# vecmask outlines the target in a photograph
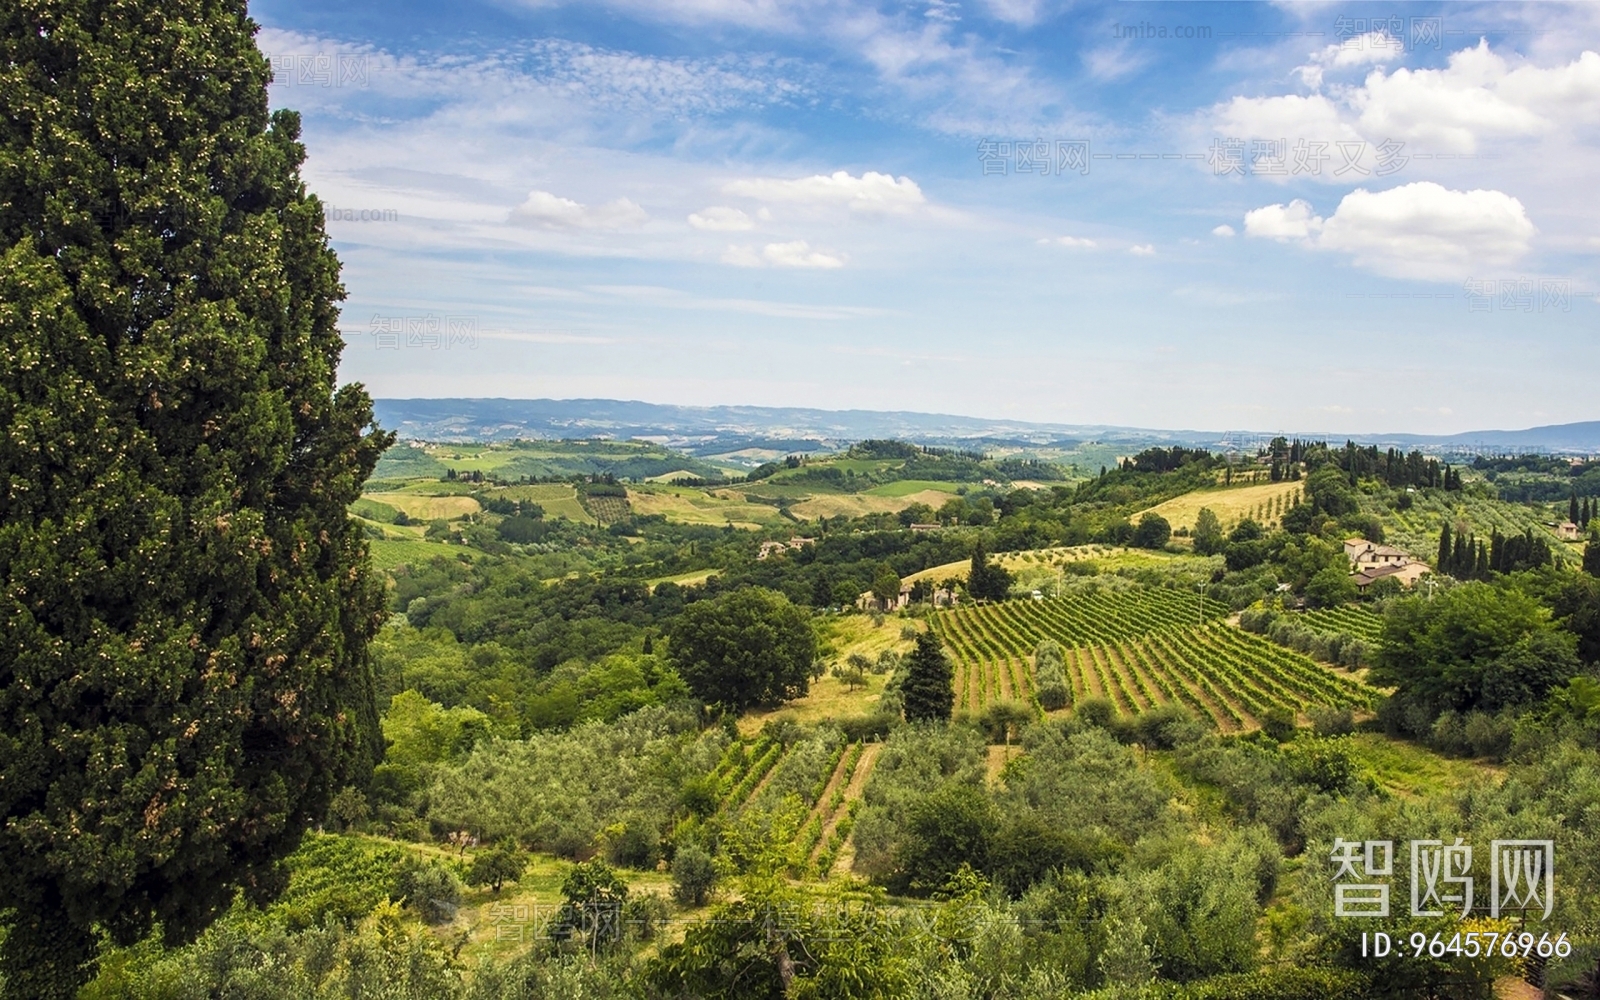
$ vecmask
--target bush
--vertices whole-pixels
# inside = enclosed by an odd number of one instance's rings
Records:
[[[394,897],[400,902],[413,909],[426,922],[432,924],[445,923],[453,919],[460,902],[462,889],[461,882],[449,868],[437,861],[423,862],[410,855],[402,862],[395,881]]]
[[[1086,724],[1108,730],[1116,717],[1116,708],[1110,700],[1103,698],[1090,698],[1078,703],[1073,717]]]
[[[698,845],[688,844],[678,849],[672,861],[673,891],[674,897],[681,905],[698,907],[704,904],[708,895],[715,886],[717,875],[711,856]]]
[[[1276,707],[1269,710],[1262,722],[1262,730],[1270,737],[1281,743],[1293,739],[1296,731],[1296,721],[1294,715],[1290,710],[1280,707]]]

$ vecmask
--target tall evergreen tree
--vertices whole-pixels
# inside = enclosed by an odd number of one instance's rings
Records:
[[[1436,563],[1437,572],[1448,574],[1451,570],[1452,544],[1452,534],[1450,525],[1447,520],[1442,526],[1438,553]]]
[[[1580,507],[1579,499],[1575,491],[1569,498],[1569,513],[1568,520],[1574,524],[1579,524],[1581,521],[1582,513]]]
[[[1582,564],[1584,571],[1593,576],[1600,577],[1600,530],[1592,530],[1586,546]]]
[[[918,634],[915,647],[907,657],[905,678],[901,686],[905,719],[909,722],[928,721],[948,721],[953,711],[954,703],[954,669],[939,640],[930,630]]]
[[[264,902],[284,885],[279,864],[343,786],[363,783],[381,746],[367,646],[383,615],[383,595],[369,571],[362,536],[345,512],[391,437],[372,427],[370,398],[357,385],[337,389],[339,262],[327,244],[322,208],[300,182],[299,117],[267,109],[268,68],[241,0],[46,0],[0,5],[0,484],[0,690],[0,918],[8,922],[0,959],[7,997],[70,997],[91,973],[98,932],[129,944],[159,923],[170,942],[191,938],[229,906],[237,891]]]

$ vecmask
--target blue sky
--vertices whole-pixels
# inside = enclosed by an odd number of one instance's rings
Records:
[[[1595,266],[1600,249],[1600,3],[1331,3],[751,0],[314,4],[277,0],[252,6],[276,73],[272,103],[303,112],[307,184],[326,201],[347,288],[343,374],[382,396],[605,397],[700,405],[725,403],[935,411],[1049,421],[1216,429],[1441,432],[1595,419],[1600,323]]]

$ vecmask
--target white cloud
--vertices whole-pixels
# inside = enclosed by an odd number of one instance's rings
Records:
[[[1518,199],[1494,190],[1453,191],[1431,182],[1419,182],[1377,193],[1358,188],[1347,195],[1326,223],[1318,245],[1351,253],[1357,265],[1416,278],[1450,280],[1464,276],[1474,269],[1505,267],[1526,253],[1536,230]]]
[[[1528,252],[1535,229],[1520,200],[1495,190],[1455,191],[1432,182],[1417,182],[1375,193],[1361,187],[1345,196],[1331,217],[1323,220],[1304,199],[1266,206],[1245,214],[1246,235],[1283,241],[1298,240],[1308,246],[1349,253],[1357,266],[1389,275],[1426,280],[1455,281],[1474,272],[1507,266]]]
[[[1277,239],[1281,241],[1291,239],[1305,239],[1321,229],[1323,220],[1313,214],[1312,206],[1304,200],[1296,199],[1287,204],[1273,204],[1247,212],[1244,218],[1244,231],[1248,236]]]
[[[1067,235],[1057,237],[1040,239],[1038,243],[1042,245],[1057,245],[1072,248],[1094,248],[1098,245],[1095,240]]]
[[[1134,245],[1129,248],[1129,253],[1138,256],[1153,256],[1156,252],[1152,244],[1147,244],[1143,245]]]
[[[926,204],[926,199],[918,185],[908,177],[896,178],[888,174],[866,171],[858,178],[845,171],[838,171],[830,175],[816,175],[795,179],[759,178],[736,180],[723,185],[725,193],[766,201],[794,203],[813,206],[844,205],[853,211],[902,213],[914,210]]]
[[[510,221],[515,224],[555,230],[587,230],[636,228],[649,220],[648,215],[639,205],[624,197],[592,208],[572,200],[541,190],[530,191],[526,200],[510,212]]]
[[[842,256],[812,249],[806,240],[767,244],[760,252],[749,246],[729,246],[721,258],[723,263],[744,267],[757,267],[768,266],[819,269],[832,269],[844,266],[845,260]]]
[[[693,228],[706,231],[746,231],[754,228],[754,222],[749,215],[740,209],[723,206],[712,206],[695,213],[691,213],[686,219]]]
[[[1144,68],[1149,61],[1148,56],[1128,45],[1113,45],[1085,51],[1081,57],[1085,67],[1094,78],[1107,81],[1115,80]]]
[[[1403,53],[1403,40],[1392,36],[1384,31],[1375,31],[1351,38],[1340,44],[1331,44],[1310,56],[1311,61],[1295,70],[1305,85],[1312,89],[1320,89],[1325,71],[1387,63],[1399,58]]]
[[[1237,234],[1231,225],[1223,224],[1212,229],[1211,233],[1216,236],[1223,237],[1231,237]]]
[[[1373,69],[1360,85],[1335,87],[1327,94],[1237,97],[1213,107],[1206,116],[1215,133],[1234,137],[1307,139],[1330,142],[1399,140],[1427,153],[1474,153],[1485,140],[1551,135],[1564,126],[1600,122],[1600,54],[1588,50],[1568,63],[1547,67],[1526,64],[1513,68],[1482,39],[1475,47],[1452,52],[1445,67],[1436,69]],[[1342,47],[1330,46],[1299,71],[1312,88],[1321,87],[1323,69],[1386,55],[1392,50],[1368,47],[1347,55]]]

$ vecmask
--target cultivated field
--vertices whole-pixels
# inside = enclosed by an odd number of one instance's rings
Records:
[[[1174,530],[1181,528],[1193,529],[1198,512],[1203,508],[1210,508],[1225,529],[1248,517],[1264,524],[1276,522],[1304,485],[1298,482],[1281,482],[1228,488],[1197,490],[1172,499],[1148,509],[1168,520]],[[1129,518],[1135,524],[1144,512]],[[1275,503],[1278,513],[1271,513]]]
[[[1130,715],[1174,701],[1213,721],[1226,732],[1256,727],[1276,707],[1302,717],[1307,706],[1370,707],[1370,691],[1361,685],[1327,671],[1305,657],[1215,621],[1227,612],[1222,605],[1175,591],[1144,589],[1136,591],[1033,602],[1008,602],[939,613],[932,624],[956,660],[957,709],[975,712],[996,701],[1034,701],[1033,652],[1043,639],[1053,639],[1065,648],[1072,705],[1090,696],[1111,699],[1120,713]]]
[[[896,513],[915,503],[924,503],[936,509],[950,499],[951,494],[939,489],[931,488],[896,496],[868,494],[829,494],[818,495],[794,504],[790,509],[795,516],[808,520],[824,517],[837,517],[841,515],[856,517],[877,513]]]
[[[777,508],[769,505],[747,502],[740,494],[727,494],[737,499],[729,499],[694,488],[628,487],[628,503],[634,512],[641,515],[661,515],[677,523],[723,526],[731,523],[734,527],[749,530],[757,530],[782,525],[786,520]]]
[[[960,485],[955,483],[925,480],[901,480],[895,482],[884,484],[865,491],[865,495],[885,497],[905,497],[912,494],[933,491],[948,495],[940,499],[941,505],[951,495],[955,495]],[[937,508],[939,504],[929,504]]]
[[[524,500],[536,502],[545,510],[547,517],[562,518],[582,523],[594,524],[595,520],[578,500],[575,489],[572,485],[556,483],[512,486],[500,490],[499,495],[511,500]]]
[[[410,519],[428,521],[439,519],[449,520],[468,516],[479,512],[481,508],[477,500],[464,496],[431,496],[402,492],[368,494],[366,499],[403,511]]]

